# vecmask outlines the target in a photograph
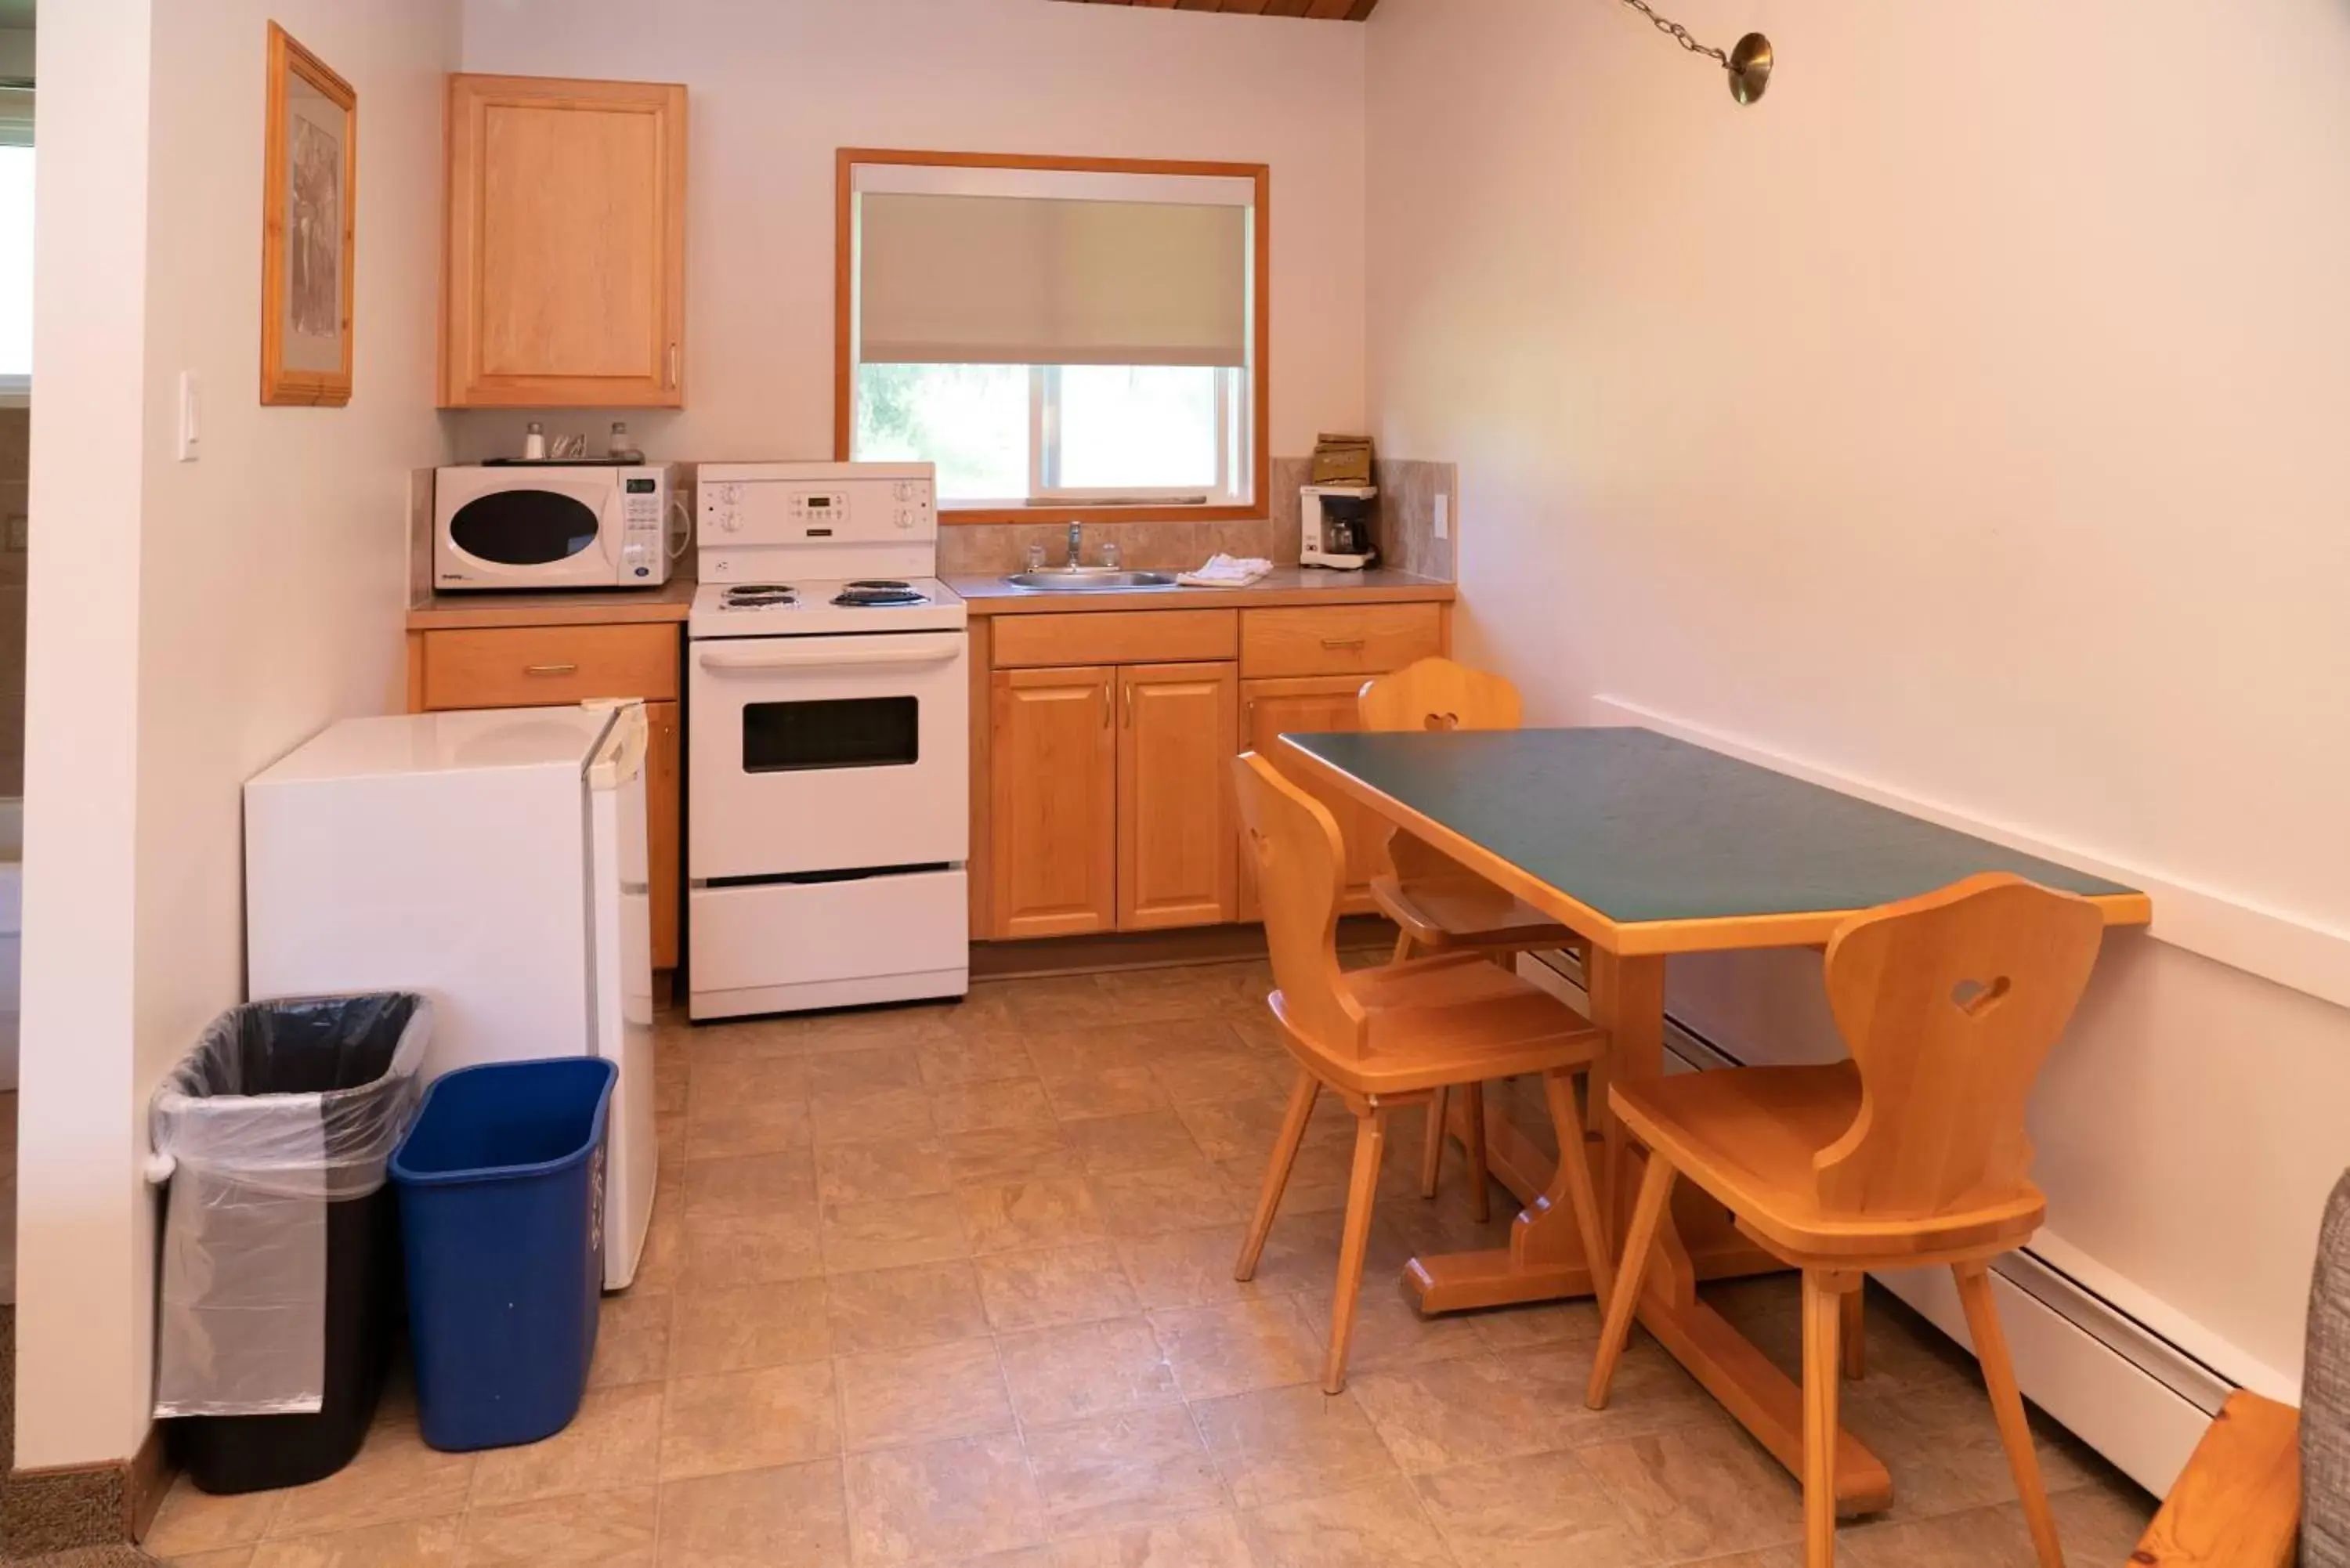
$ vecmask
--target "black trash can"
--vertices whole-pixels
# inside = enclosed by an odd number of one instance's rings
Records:
[[[150,1109],[154,1149],[171,1164],[159,1282],[156,1416],[172,1418],[174,1449],[194,1483],[206,1492],[231,1493],[299,1485],[335,1473],[357,1453],[374,1414],[400,1323],[404,1293],[397,1198],[386,1180],[388,1159],[413,1116],[432,1015],[430,1001],[411,992],[255,1002],[222,1015],[155,1095]]]

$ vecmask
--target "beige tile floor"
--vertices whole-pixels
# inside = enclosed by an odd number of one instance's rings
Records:
[[[149,1547],[194,1568],[359,1568],[379,1564],[989,1564],[993,1568],[1796,1568],[1801,1504],[1794,1483],[1653,1345],[1635,1343],[1609,1411],[1590,1413],[1580,1399],[1597,1319],[1587,1303],[1419,1322],[1394,1282],[1413,1249],[1494,1243],[1507,1225],[1471,1220],[1456,1164],[1437,1203],[1413,1191],[1417,1127],[1405,1127],[1387,1177],[1349,1391],[1327,1399],[1314,1386],[1352,1127],[1342,1111],[1318,1115],[1258,1280],[1235,1285],[1230,1269],[1288,1075],[1263,1019],[1261,966],[1237,964],[1118,976],[983,984],[963,1005],[664,1030],[660,1045],[663,1186],[639,1282],[606,1303],[591,1389],[573,1427],[535,1448],[447,1456],[421,1446],[410,1397],[395,1389],[359,1459],[335,1479],[284,1493],[211,1500],[181,1485],[165,1502]],[[2032,1554],[1971,1360],[1882,1296],[1871,1314],[1869,1376],[1846,1393],[1850,1424],[1894,1471],[1898,1506],[1844,1532],[1842,1560],[1866,1568],[2021,1568]],[[2043,1453],[2074,1563],[2121,1564],[2151,1511],[2147,1499],[2052,1427]],[[1721,1288],[1717,1297],[1775,1358],[1795,1355],[1794,1293],[1783,1278]]]

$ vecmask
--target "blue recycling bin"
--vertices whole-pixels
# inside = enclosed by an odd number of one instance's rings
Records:
[[[390,1167],[400,1201],[421,1436],[435,1449],[463,1451],[534,1442],[561,1430],[577,1415],[595,1345],[602,1281],[607,1122],[618,1069],[610,1062],[585,1056],[488,1064],[454,1071],[434,1081]]]

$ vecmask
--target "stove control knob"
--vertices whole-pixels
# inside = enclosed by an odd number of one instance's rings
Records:
[[[905,508],[900,508],[896,512],[895,518],[896,524],[900,530],[909,529],[913,525],[914,514]]]
[[[719,527],[723,531],[730,533],[738,532],[742,525],[740,515],[731,509],[721,511],[716,520]]]

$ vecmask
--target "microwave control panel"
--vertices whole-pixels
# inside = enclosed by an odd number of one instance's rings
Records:
[[[655,477],[629,476],[622,481],[622,575],[626,581],[637,582],[651,580],[666,548],[666,498],[662,483]]]

